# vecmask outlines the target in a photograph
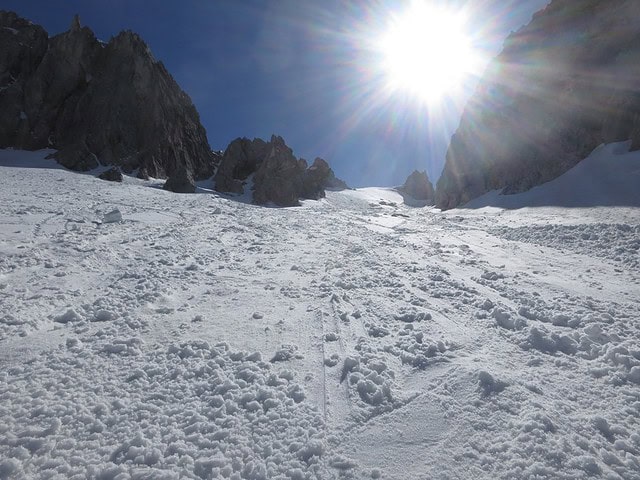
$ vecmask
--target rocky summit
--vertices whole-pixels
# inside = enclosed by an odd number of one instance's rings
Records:
[[[436,205],[443,209],[453,208],[492,190],[502,190],[503,194],[518,193],[558,177],[589,155],[594,148],[603,143],[632,140],[632,150],[640,147],[640,23],[632,20],[640,17],[640,2],[632,0],[554,0],[545,9],[535,15],[530,23],[508,38],[500,55],[492,62],[467,106],[447,153],[445,168],[437,184]]]
[[[170,184],[185,190],[184,182],[213,176],[217,157],[211,151],[197,112],[188,95],[183,92],[162,64],[154,58],[145,42],[135,33],[125,30],[106,43],[98,40],[89,28],[81,26],[78,17],[74,18],[68,31],[52,37],[41,27],[19,17],[14,12],[0,11],[0,148],[11,147],[30,150],[49,148],[59,150],[54,155],[58,162],[73,170],[89,170],[101,164],[119,166],[126,174],[137,170],[140,175],[162,178],[178,175],[178,179]]]
[[[273,135],[269,142],[259,139],[239,138],[231,142],[225,151],[214,179],[215,190],[222,192],[240,194],[244,193],[245,187],[249,182],[249,177],[253,175],[253,202],[259,204],[271,203],[280,206],[294,206],[299,204],[299,199],[317,199],[325,197],[325,189],[347,189],[345,182],[337,178],[325,160],[317,157],[310,168],[305,160],[297,158],[281,137]]]
[[[403,185],[397,189],[401,194],[410,196],[412,198],[432,205],[435,198],[435,193],[431,182],[428,177],[426,171],[420,171],[414,170],[408,177]]]

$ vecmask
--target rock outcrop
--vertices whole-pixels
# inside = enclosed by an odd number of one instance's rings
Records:
[[[426,204],[433,204],[435,200],[435,193],[432,185],[425,170],[421,172],[416,170],[415,169],[408,177],[403,186],[399,187],[398,190],[403,194],[412,197],[413,199],[422,201]]]
[[[0,148],[12,147],[24,149],[54,148],[58,150],[54,157],[64,166],[77,170],[88,170],[100,164],[118,166],[128,173],[138,170],[159,179],[178,174],[184,176],[184,168],[193,178],[202,179],[213,175],[216,159],[209,146],[197,112],[189,97],[182,91],[160,61],[154,59],[148,47],[138,35],[129,31],[122,32],[105,44],[96,39],[95,35],[75,17],[68,31],[50,38],[42,28],[18,17],[15,13],[0,10]]]
[[[196,186],[194,177],[190,169],[185,164],[176,170],[173,175],[168,178],[163,187],[163,189],[177,193],[194,193],[196,190]]]
[[[269,146],[269,152],[256,171],[254,178],[254,186],[253,199],[255,203],[260,204],[272,203],[281,206],[294,206],[299,204],[299,199],[302,195],[303,185],[303,176],[307,166],[305,160],[299,160],[294,156],[292,151],[280,136],[272,136]]]
[[[123,182],[123,175],[118,167],[113,167],[98,175],[98,178],[108,181],[117,182]]]
[[[325,197],[325,189],[339,190],[343,190],[348,188],[347,184],[342,180],[336,177],[329,165],[324,159],[317,157],[309,168],[304,172],[303,179],[303,184],[301,196],[308,199],[317,199]]]
[[[269,142],[259,139],[250,140],[246,138],[239,138],[230,143],[223,155],[215,177],[215,189],[221,192],[242,194],[249,177],[253,174],[253,201],[258,204],[272,203],[281,206],[294,206],[299,204],[299,199],[315,199],[324,198],[326,188],[339,189],[347,188],[346,183],[337,178],[325,160],[318,157],[308,169],[306,160],[296,158],[282,138],[274,135]]]
[[[244,184],[248,177],[256,172],[259,166],[264,160],[269,152],[268,143],[259,138],[252,140],[245,138],[237,138],[231,142],[223,154],[222,158],[214,179],[215,189],[222,192],[242,194],[244,191]]]
[[[509,37],[502,52],[490,65],[465,110],[459,127],[451,141],[443,173],[437,184],[436,205],[444,209],[456,207],[491,190],[501,189],[504,194],[521,192],[557,177],[586,157],[599,144],[632,139],[632,149],[640,148],[640,22],[640,3],[634,0],[554,0],[544,10],[534,15],[531,23]]]

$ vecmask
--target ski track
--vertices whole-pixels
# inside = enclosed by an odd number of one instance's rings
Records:
[[[396,193],[381,188],[328,193],[326,199],[290,209],[262,208],[211,194],[175,195],[128,177],[121,186],[58,169],[1,167],[3,211],[0,215],[0,478],[225,478],[240,479],[285,478],[481,478],[640,479],[640,288],[639,281],[640,215],[637,209],[623,208],[436,211],[406,207]],[[123,213],[121,223],[101,223],[104,215],[116,207]]]

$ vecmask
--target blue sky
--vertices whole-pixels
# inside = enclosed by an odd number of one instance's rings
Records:
[[[380,83],[379,73],[371,69],[371,52],[363,46],[369,38],[381,33],[390,12],[399,11],[409,0],[325,0],[321,1],[299,0],[144,0],[67,0],[63,2],[44,0],[3,0],[0,8],[11,10],[43,26],[52,36],[67,29],[75,12],[80,15],[82,24],[90,27],[104,41],[126,28],[139,33],[149,45],[155,57],[163,62],[180,85],[191,97],[199,112],[212,149],[223,150],[232,139],[240,136],[269,138],[272,133],[281,135],[297,155],[311,161],[318,155],[328,160],[338,175],[353,186],[400,185],[413,169],[426,170],[434,183],[440,173],[449,140],[459,121],[466,95],[460,95],[443,103],[437,110],[429,110],[411,97],[385,98],[378,88]],[[456,0],[457,4],[468,4],[474,12],[470,26],[478,47],[487,55],[496,55],[506,35],[528,21],[532,13],[545,6],[548,0]],[[475,81],[469,79],[467,92],[471,93]]]

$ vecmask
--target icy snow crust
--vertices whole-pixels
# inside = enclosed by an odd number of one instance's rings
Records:
[[[447,212],[410,208],[392,191],[377,189],[327,193],[327,199],[290,209],[262,208],[209,194],[175,195],[129,177],[120,185],[62,170],[38,153],[0,151],[0,416],[0,478],[230,478],[234,479],[439,478],[640,479],[640,362],[639,209],[610,207],[582,209],[544,208],[517,210],[484,209]],[[104,223],[104,217],[118,209],[123,220]]]

